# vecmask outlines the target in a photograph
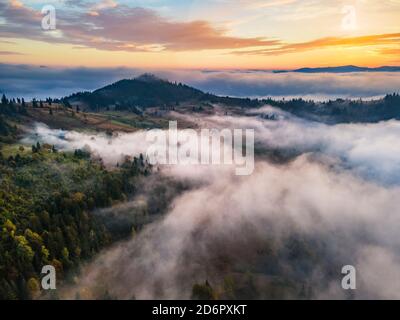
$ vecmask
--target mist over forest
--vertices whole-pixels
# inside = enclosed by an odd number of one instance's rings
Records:
[[[271,300],[343,300],[340,306],[327,308],[328,314],[349,315],[342,307],[355,306],[350,300],[400,300],[400,34],[399,30],[400,0],[232,0],[52,0],[0,0],[0,300],[35,300],[24,306],[12,305],[9,313],[43,314],[53,300],[74,300],[50,315],[81,315],[73,306],[77,300],[128,300],[114,307],[112,302],[91,304],[94,311],[113,317],[127,305],[137,318],[188,318],[195,316],[254,318],[271,313]],[[308,318],[316,308],[307,301],[291,306],[277,304],[279,312],[294,311],[297,317],[304,306]],[[376,304],[380,315],[389,308]]]
[[[397,141],[400,131],[400,122],[396,120],[367,124],[344,124],[328,125],[299,118],[289,113],[270,106],[263,106],[240,116],[202,115],[183,115],[181,120],[192,121],[208,128],[254,128],[256,140],[256,160],[254,174],[238,178],[234,173],[234,166],[159,166],[159,174],[173,183],[164,185],[171,197],[166,213],[153,222],[146,224],[141,232],[104,250],[92,261],[84,264],[75,285],[68,284],[60,291],[60,297],[72,299],[76,297],[99,298],[105,295],[120,299],[186,299],[206,294],[210,298],[252,298],[257,299],[280,298],[344,299],[348,298],[367,299],[398,298],[400,261],[399,252],[400,238],[397,231],[400,226],[398,211],[400,188],[400,150]],[[54,130],[38,123],[33,131],[25,138],[25,142],[46,141],[61,151],[83,149],[100,158],[108,165],[115,166],[127,156],[138,156],[146,151],[145,132],[123,133],[113,136]],[[349,264],[357,267],[359,279],[357,289],[351,297],[341,287],[341,267]],[[122,221],[132,219],[132,214],[140,201],[140,197],[131,200],[114,214],[109,210],[96,214],[116,216]],[[175,183],[183,183],[188,189],[177,191]],[[150,181],[148,189],[157,181]]]
[[[92,91],[80,91],[60,98],[28,99],[3,95],[1,102],[0,132],[1,206],[0,297],[6,299],[372,299],[397,299],[400,286],[400,245],[398,212],[400,191],[400,95],[386,86],[386,95],[371,99],[330,99],[321,101],[298,98],[245,98],[218,95],[192,87],[182,82],[169,81],[148,73],[135,78],[120,80]],[[187,163],[152,163],[149,150],[163,145],[148,139],[150,133],[169,135],[172,123],[177,124],[176,154],[185,155]],[[254,146],[235,149],[235,141],[224,138],[223,149],[207,140],[205,150],[202,142],[188,138],[202,134],[203,130],[214,132],[254,132]],[[269,81],[269,74],[252,71],[236,79],[237,71],[222,78],[229,88],[244,87],[258,88],[254,81]],[[42,265],[52,265],[57,273],[57,290],[47,292],[40,287]],[[343,89],[357,77],[356,87],[363,76],[359,74],[324,75],[306,74],[310,81],[330,81],[336,76]],[[209,152],[246,161],[247,175],[237,175],[239,165],[236,161],[216,164],[196,161],[210,156]],[[349,265],[357,269],[357,290],[346,291],[342,287],[342,268]],[[198,80],[213,83],[221,74],[198,73]],[[291,73],[270,74],[290,84]],[[392,74],[383,73],[373,81],[385,83]],[[302,85],[309,81],[301,78]]]

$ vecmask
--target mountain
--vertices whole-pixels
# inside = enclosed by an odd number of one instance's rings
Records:
[[[201,91],[180,83],[173,83],[156,77],[150,74],[145,74],[133,79],[125,79],[91,92],[82,92],[74,94],[64,99],[71,104],[83,104],[91,108],[99,108],[108,107],[112,105],[122,107],[132,107],[137,106],[141,107],[164,106],[169,106],[176,105],[184,101],[197,100],[201,99],[205,94]]]
[[[227,105],[248,106],[257,106],[258,102],[254,100],[226,97],[221,97],[211,94],[202,92],[202,91],[181,83],[171,82],[157,77],[151,74],[144,74],[133,79],[125,79],[91,92],[80,92],[62,99],[66,104],[83,106],[90,109],[96,110],[113,107],[119,110],[127,109],[132,110],[138,107],[142,108],[155,107],[173,107],[178,106],[182,103],[195,103],[204,102],[223,103]]]
[[[285,73],[289,72],[308,73],[340,73],[363,72],[400,72],[400,67],[394,66],[385,66],[374,68],[362,67],[351,65],[345,66],[330,67],[310,68],[303,68],[292,70],[278,70],[273,73]]]
[[[144,108],[155,107],[174,109],[189,107],[194,110],[203,110],[202,106],[209,104],[218,104],[222,106],[237,107],[239,112],[244,108],[254,108],[267,104],[292,113],[303,118],[330,123],[369,122],[375,122],[392,119],[400,119],[400,97],[398,93],[390,94],[381,99],[370,101],[337,99],[324,102],[308,101],[302,99],[282,100],[222,97],[207,93],[181,83],[173,83],[150,74],[145,74],[131,80],[121,80],[92,92],[77,93],[62,99],[65,105],[81,106],[85,109],[99,111],[106,109],[127,110],[142,114]],[[335,70],[359,70],[358,67],[350,66]]]

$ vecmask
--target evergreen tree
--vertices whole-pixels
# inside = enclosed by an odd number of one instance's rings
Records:
[[[8,100],[5,95],[5,94],[2,95],[1,104],[5,106],[6,105],[8,104]]]

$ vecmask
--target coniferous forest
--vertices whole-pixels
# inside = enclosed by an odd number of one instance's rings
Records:
[[[79,149],[72,152],[60,152],[52,145],[37,143],[31,146],[17,146],[15,151],[11,149],[17,138],[22,117],[27,115],[25,102],[8,101],[4,95],[0,109],[0,132],[1,138],[0,161],[0,299],[30,299],[39,297],[40,287],[40,274],[43,266],[50,264],[55,267],[60,278],[69,276],[78,268],[80,263],[89,259],[110,243],[116,235],[106,227],[105,222],[91,213],[97,209],[104,208],[133,196],[140,186],[140,180],[150,174],[153,168],[141,157],[125,160],[117,169],[108,170],[100,160],[93,160],[88,152]],[[127,229],[131,229],[135,226],[131,225]]]

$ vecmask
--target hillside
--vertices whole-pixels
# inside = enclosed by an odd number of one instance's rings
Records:
[[[283,100],[222,97],[200,91],[185,84],[175,83],[160,79],[151,74],[145,74],[129,81],[125,79],[91,92],[76,93],[61,100],[65,105],[88,111],[126,111],[143,116],[150,116],[144,114],[144,110],[151,108],[182,111],[213,112],[212,104],[219,104],[229,108],[230,113],[235,113],[244,108],[255,108],[267,104],[277,107],[301,117],[327,123],[372,122],[393,119],[400,119],[400,98],[397,93],[389,95],[381,99],[370,101],[337,99],[324,102],[308,101],[301,99]],[[331,70],[344,70],[349,67],[338,67]],[[298,72],[314,72],[312,68]]]
[[[205,102],[218,103],[223,103],[227,105],[246,106],[254,107],[258,105],[258,101],[254,100],[228,97],[221,97],[210,94],[181,83],[175,83],[158,78],[150,74],[145,74],[133,79],[124,79],[91,92],[79,92],[63,99],[65,104],[97,111],[106,109],[125,110],[129,110],[138,113],[143,109],[153,107],[165,107],[170,109],[174,109],[184,103],[189,103],[196,104]]]
[[[393,119],[400,119],[400,95],[395,93],[386,95],[384,98],[370,101],[338,99],[324,102],[307,101],[303,99],[294,99],[285,101],[265,100],[266,103],[274,106],[303,118],[316,121],[332,124],[337,123],[371,123]]]
[[[198,101],[207,95],[200,91],[180,83],[174,83],[160,79],[148,74],[145,74],[141,76],[130,80],[125,79],[91,92],[86,92],[74,94],[66,99],[70,104],[75,105],[83,104],[92,109],[105,108],[114,107],[118,109],[131,109],[136,107],[145,108],[159,106],[166,106],[170,107],[178,105],[183,102],[192,101]]]
[[[321,102],[301,99],[277,100],[272,98],[258,99],[223,97],[203,92],[197,89],[181,83],[175,83],[160,79],[152,75],[146,74],[130,80],[124,79],[91,92],[80,92],[64,98],[50,101],[35,101],[23,103],[12,101],[2,103],[0,113],[6,116],[13,116],[18,122],[21,115],[27,122],[40,121],[52,126],[64,128],[78,128],[126,131],[132,131],[145,128],[164,127],[171,117],[168,111],[174,111],[187,113],[196,112],[211,114],[218,112],[228,114],[241,114],[247,109],[270,105],[307,119],[327,123],[357,123],[376,122],[393,119],[400,119],[400,97],[398,93],[388,94],[383,98],[370,101],[362,100],[337,99]],[[0,130],[11,131],[1,120],[0,125]]]

